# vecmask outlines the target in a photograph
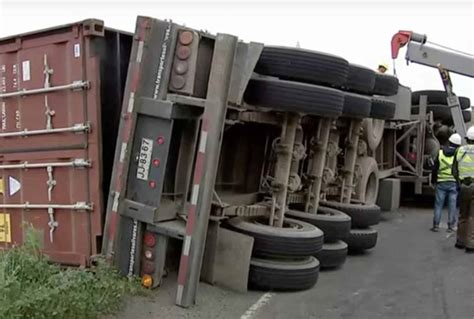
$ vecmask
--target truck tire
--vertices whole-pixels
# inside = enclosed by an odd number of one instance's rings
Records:
[[[341,240],[331,243],[325,243],[322,250],[314,256],[319,260],[321,269],[326,268],[324,269],[331,268],[335,268],[339,267],[345,263],[348,251],[348,244]]]
[[[412,93],[412,105],[419,105],[419,100],[422,95],[427,95],[427,104],[434,104],[447,105],[447,95],[445,91],[437,90],[423,90],[421,91],[416,91]],[[471,105],[470,99],[468,97],[458,96],[460,104],[462,109],[468,109]]]
[[[462,110],[462,114],[464,122],[467,123],[471,122],[472,115],[472,111],[468,110]],[[442,124],[450,126],[454,124],[454,123],[451,116],[442,121]]]
[[[347,93],[346,91],[345,95],[342,116],[346,117],[355,118],[365,118],[369,117],[371,112],[372,102],[370,98],[368,97],[352,93]]]
[[[236,231],[254,237],[253,256],[265,258],[300,258],[314,255],[317,252],[322,249],[324,237],[323,232],[315,226],[295,219],[285,218],[284,227],[282,228],[273,227],[268,225],[268,217],[237,217],[229,220],[228,223],[231,228]]]
[[[325,87],[301,83],[271,79],[251,79],[245,94],[245,101],[250,104],[271,108],[275,110],[287,112],[296,112],[331,118],[336,118],[340,116],[342,112],[344,103],[344,93],[338,90]]]
[[[346,241],[349,251],[354,252],[358,252],[370,249],[376,246],[378,234],[376,230],[371,228],[365,229],[352,229],[349,236]]]
[[[399,82],[398,78],[395,77],[390,75],[380,73],[376,73],[375,83],[374,87],[373,94],[377,95],[388,96],[396,95],[398,92]]]
[[[320,202],[321,207],[322,206],[336,209],[341,211],[351,217],[351,223],[352,227],[360,227],[362,228],[378,224],[380,221],[381,211],[379,206],[375,205],[349,204],[330,201],[324,201]]]
[[[371,95],[374,89],[375,85],[375,81],[376,75],[374,71],[366,67],[358,65],[353,64],[349,64],[349,67],[347,80],[344,86],[347,91],[364,94]]]
[[[285,215],[314,225],[323,231],[324,235],[324,243],[334,242],[341,239],[345,239],[349,234],[351,226],[351,218],[346,214],[338,210],[326,207],[319,207],[317,213],[318,214],[309,213],[296,210],[288,210]]]
[[[357,158],[356,162],[356,166],[360,167],[358,171],[362,173],[355,188],[355,195],[354,199],[360,202],[364,203],[368,205],[374,205],[376,202],[379,189],[379,171],[378,166],[376,160],[372,157],[365,156]]]
[[[363,133],[362,138],[366,141],[369,148],[374,151],[376,150],[382,140],[384,132],[385,121],[377,119],[372,119],[364,119],[363,124]]]
[[[265,46],[254,71],[257,73],[277,77],[286,80],[291,80],[331,86],[340,86],[344,84],[347,78],[349,67],[347,60],[337,56],[325,53],[314,51],[296,48],[279,47]]]
[[[432,105],[427,105],[427,113],[432,111],[434,120],[438,120],[445,121],[451,119],[451,113],[450,108],[445,105],[437,104],[430,104]],[[419,114],[420,110],[419,111],[419,106],[412,106],[411,111],[412,114]]]
[[[283,291],[292,291],[305,290],[313,287],[317,282],[319,276],[320,262],[315,258],[311,256],[301,260],[272,260],[255,258],[251,258],[248,282],[249,289],[268,291],[270,290]]]
[[[464,110],[462,111],[463,115],[463,116],[465,123],[467,123],[471,122],[472,118],[472,111],[468,110]]]
[[[453,125],[453,121],[450,109],[447,105],[432,104],[427,106],[427,112],[433,112],[433,117],[435,121],[441,121],[445,125]],[[471,121],[471,116],[472,111],[468,110],[462,110],[463,119],[466,123]],[[411,110],[411,114],[419,114],[419,106],[413,106]]]
[[[396,103],[395,103],[391,101],[373,97],[372,100],[370,116],[372,118],[384,120],[394,119],[393,118],[395,114]]]

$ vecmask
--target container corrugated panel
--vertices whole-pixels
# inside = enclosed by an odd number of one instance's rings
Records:
[[[72,265],[87,265],[91,257],[100,251],[106,197],[103,191],[108,188],[117,129],[120,118],[120,108],[132,36],[115,30],[105,29],[101,21],[92,19],[51,29],[0,39],[0,111],[1,115],[0,138],[0,249],[23,243],[27,224],[40,232],[44,251],[55,262]]]

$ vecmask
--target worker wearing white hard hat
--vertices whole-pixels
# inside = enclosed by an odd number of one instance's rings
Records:
[[[454,133],[449,138],[449,145],[440,149],[433,168],[432,175],[432,182],[436,187],[436,196],[435,200],[433,224],[431,230],[435,232],[439,231],[439,227],[441,219],[442,210],[446,201],[448,208],[448,232],[453,232],[456,223],[457,213],[458,185],[455,178],[452,173],[452,168],[455,154],[458,147],[462,144],[462,140],[460,134]]]
[[[455,155],[453,166],[453,175],[459,183],[460,189],[460,195],[459,199],[460,203],[460,210],[457,234],[456,247],[461,249],[465,249],[468,253],[474,253],[474,209],[471,207],[474,194],[474,127],[470,127],[467,131],[466,136],[466,140],[467,144],[459,147]]]

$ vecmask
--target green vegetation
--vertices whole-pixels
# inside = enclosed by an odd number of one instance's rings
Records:
[[[123,296],[136,294],[142,291],[138,280],[129,280],[121,276],[103,261],[99,261],[96,267],[91,270],[79,269],[63,269],[56,265],[50,264],[45,256],[40,253],[40,247],[37,233],[30,228],[23,246],[0,252],[0,318],[94,318],[117,311],[122,304]]]

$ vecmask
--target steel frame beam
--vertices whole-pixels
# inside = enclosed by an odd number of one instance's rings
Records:
[[[233,36],[219,33],[216,37],[207,95],[200,134],[199,147],[195,165],[194,180],[191,203],[192,205],[188,212],[188,219],[186,225],[186,235],[184,240],[179,271],[176,304],[182,307],[189,307],[195,303],[202,265],[207,232],[220,152],[227,108],[229,90],[232,76],[232,70],[237,44],[237,38]]]
[[[318,122],[318,127],[314,137],[315,143],[312,147],[313,155],[312,153],[311,169],[308,175],[313,180],[309,188],[304,211],[316,214],[319,207],[320,196],[324,169],[326,162],[327,149],[332,123],[333,120],[328,118],[320,118]]]
[[[341,187],[341,195],[340,199],[342,203],[350,203],[354,186],[353,184],[354,180],[354,173],[357,157],[357,151],[360,134],[362,126],[362,120],[354,119],[350,121],[349,135],[348,135],[346,143],[344,162],[343,175]]]
[[[275,177],[272,183],[274,203],[272,208],[272,212],[269,224],[278,227],[283,227],[284,217],[286,208],[288,191],[288,184],[290,173],[293,156],[293,151],[295,142],[296,132],[302,115],[295,113],[287,113],[285,116],[285,121],[282,128],[280,144],[277,147],[277,161],[275,167]]]

